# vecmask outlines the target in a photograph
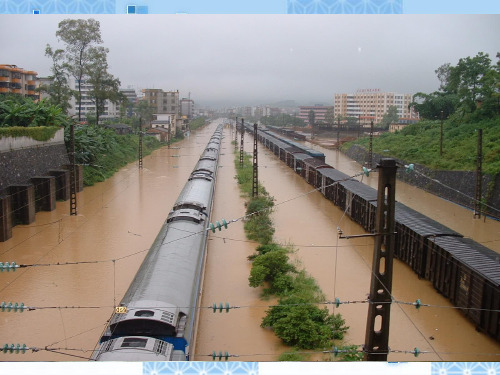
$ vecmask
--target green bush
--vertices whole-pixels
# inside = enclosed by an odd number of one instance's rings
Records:
[[[292,296],[280,300],[279,305],[271,307],[267,312],[266,316],[261,323],[261,327],[271,327],[279,338],[287,345],[294,346],[304,349],[309,349],[324,348],[330,346],[333,339],[341,339],[348,328],[344,324],[343,319],[337,315],[329,315],[327,308],[321,308],[304,299]]]
[[[47,141],[53,138],[55,134],[60,128],[56,126],[27,127],[22,127],[17,126],[11,127],[0,128],[0,139],[6,137],[28,137],[38,141]]]
[[[287,352],[283,353],[279,356],[278,361],[303,361],[307,358],[304,355],[296,352]]]

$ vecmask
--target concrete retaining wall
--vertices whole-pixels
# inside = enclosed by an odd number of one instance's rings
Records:
[[[60,129],[51,140],[44,142],[36,141],[26,137],[13,138],[7,137],[0,139],[0,193],[5,191],[9,185],[22,184],[29,182],[32,177],[43,175],[49,175],[49,170],[58,169],[63,165],[69,164],[69,160],[64,143],[64,130]]]

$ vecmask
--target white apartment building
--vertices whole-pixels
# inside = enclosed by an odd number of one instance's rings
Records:
[[[95,114],[96,110],[96,107],[89,95],[89,91],[91,90],[93,86],[85,82],[85,80],[82,80],[81,89],[82,96],[81,107],[81,113],[82,121],[86,121],[86,114]],[[120,108],[119,104],[115,104],[106,99],[105,103],[104,112],[100,116],[100,120],[103,120],[113,118],[118,118],[120,115]],[[73,96],[70,101],[71,107],[68,111],[69,116],[78,116],[79,108],[75,98]],[[70,87],[74,90],[78,90],[78,86],[75,79],[71,78],[70,81]]]
[[[408,108],[412,100],[412,95],[390,92],[381,92],[380,89],[365,89],[357,91],[355,94],[334,94],[334,114],[337,119],[338,116],[347,117],[373,118],[374,123],[379,123],[387,112],[390,106],[396,106],[398,113],[399,119],[417,119],[418,115],[413,110]]]

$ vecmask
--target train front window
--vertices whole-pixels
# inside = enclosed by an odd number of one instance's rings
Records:
[[[145,348],[147,343],[147,339],[139,338],[125,338],[121,346],[122,348],[126,347],[135,348]]]
[[[150,310],[140,310],[135,313],[134,316],[143,317],[150,317],[154,316],[154,312]]]

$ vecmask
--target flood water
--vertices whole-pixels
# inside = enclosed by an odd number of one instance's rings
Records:
[[[78,194],[78,217],[69,216],[69,202],[58,202],[55,212],[37,213],[35,224],[14,227],[13,239],[0,244],[0,260],[25,264],[48,264],[52,265],[21,268],[14,273],[0,273],[1,300],[21,303],[38,309],[21,313],[1,313],[0,330],[4,342],[50,349],[22,355],[4,354],[2,360],[17,361],[70,361],[88,359],[113,310],[122,297],[215,128],[214,124],[194,133],[171,149],[164,148],[145,158],[142,172],[134,163],[122,169],[112,178]],[[336,227],[340,226],[345,234],[362,233],[362,228],[343,216],[342,212],[318,192],[307,194],[313,188],[259,144],[259,179],[274,198],[277,205],[273,214],[277,241],[294,244],[297,250],[294,256],[319,283],[328,300],[355,301],[366,299],[369,288],[373,243],[370,238],[351,240],[337,239]],[[245,239],[242,222],[238,221],[220,232],[210,234],[201,305],[207,307],[220,302],[241,308],[214,314],[211,309],[201,309],[194,360],[211,360],[212,351],[230,352],[231,360],[256,361],[273,361],[286,349],[270,330],[259,328],[267,306],[275,304],[274,300],[260,301],[259,291],[248,286],[250,263],[246,258],[255,251],[256,244]],[[475,331],[474,326],[437,293],[429,282],[418,279],[408,267],[396,260],[392,293],[396,300],[414,302],[418,297],[422,302],[443,307],[423,307],[418,311],[412,306],[392,305],[390,344],[391,350],[419,350],[432,352],[415,358],[412,354],[390,353],[389,361],[495,361],[499,357],[488,354],[500,353],[500,344]],[[500,252],[500,223],[490,220],[473,220],[470,211],[398,182],[396,192],[398,200]],[[224,219],[228,221],[245,215],[244,201],[234,179],[232,132],[226,128],[221,153],[212,221]],[[334,310],[343,314],[350,329],[345,341],[351,344],[364,344],[367,304],[344,304]],[[323,150],[327,156],[327,162],[349,174],[357,173],[360,166],[333,151]],[[245,150],[252,150],[252,138],[246,134]],[[363,180],[376,187],[376,174]],[[70,265],[55,265],[64,262],[79,263]]]

